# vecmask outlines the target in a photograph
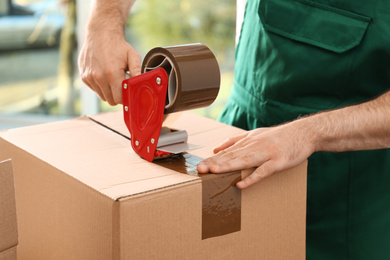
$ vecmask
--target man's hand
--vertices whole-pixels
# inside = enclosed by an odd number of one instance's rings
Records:
[[[314,147],[311,143],[310,136],[305,135],[307,133],[301,132],[298,121],[275,127],[256,129],[235,137],[228,139],[212,151],[217,154],[209,158],[198,164],[198,171],[201,173],[213,172],[211,173],[219,173],[256,167],[258,168],[248,177],[237,183],[237,187],[241,189],[246,188],[279,171],[297,166],[309,157],[314,151]]]
[[[251,175],[236,184],[238,188],[246,188],[279,171],[297,166],[309,157],[315,151],[338,152],[364,150],[390,148],[390,90],[376,98],[367,102],[338,109],[317,113],[279,126],[267,128],[260,128],[229,139],[214,149],[215,155],[198,164],[198,172],[203,173],[219,173],[258,167]]]
[[[116,1],[102,0],[94,0],[92,6],[91,13],[89,17],[85,42],[80,53],[78,61],[80,75],[83,82],[98,94],[102,100],[106,101],[111,105],[122,104],[122,95],[121,84],[125,77],[125,72],[129,72],[131,77],[141,74],[141,57],[125,39],[124,33],[127,17],[132,6],[135,0],[120,0]]]
[[[108,33],[89,32],[80,54],[79,59],[79,67],[81,78],[86,85],[87,85],[99,95],[102,100],[106,101],[111,105],[122,104],[122,95],[121,84],[125,77],[125,72],[129,71],[131,76],[135,76],[141,74],[141,57],[133,48],[130,44],[126,42],[122,35],[110,34],[112,35],[104,35]]]

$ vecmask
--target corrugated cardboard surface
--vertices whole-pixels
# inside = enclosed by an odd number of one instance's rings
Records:
[[[10,160],[5,161],[0,161],[0,260],[16,259],[16,248],[18,241],[17,222],[15,201],[14,184],[12,168],[12,164]]]
[[[14,165],[17,207],[19,223],[18,259],[198,259],[202,257],[209,259],[305,259],[306,164],[285,172],[276,174],[257,185],[242,192],[241,231],[222,236],[202,240],[202,182],[200,178],[176,172],[145,161],[137,156],[132,150],[128,139],[94,122],[87,117],[75,120],[11,130],[0,133],[0,160],[12,157]],[[202,145],[202,149],[191,151],[194,155],[205,158],[211,155],[211,149],[231,135],[240,134],[242,130],[188,113],[182,113],[180,117],[167,123],[170,127],[188,130],[190,143]],[[112,128],[123,127],[121,113],[117,112],[93,117]]]
[[[17,258],[17,247],[15,247],[17,246],[13,247],[9,249],[2,252],[0,252],[0,260],[16,260]]]

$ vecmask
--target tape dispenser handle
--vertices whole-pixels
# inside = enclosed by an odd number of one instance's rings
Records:
[[[149,162],[153,161],[156,150],[159,137],[162,126],[166,99],[168,83],[168,76],[166,72],[163,68],[158,68],[147,72],[146,72],[138,76],[126,79],[122,82],[123,108],[124,120],[131,136],[131,144],[134,151],[143,158]]]

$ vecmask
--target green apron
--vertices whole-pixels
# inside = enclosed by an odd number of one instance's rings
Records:
[[[390,87],[390,0],[382,0],[248,0],[239,43],[236,54],[235,82],[227,105],[220,117],[221,121],[246,129],[251,129],[278,124],[295,119],[303,115],[340,107],[369,100],[387,91]],[[390,150],[382,150],[336,153],[318,152],[309,157],[308,174],[307,226],[306,251],[308,260],[335,260],[339,259],[364,260],[390,260]]]

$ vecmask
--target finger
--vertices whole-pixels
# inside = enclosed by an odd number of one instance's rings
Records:
[[[210,164],[211,165],[215,163],[214,160],[214,159],[215,158],[211,157],[209,158],[208,158],[204,160],[199,163],[198,163],[197,167],[197,171],[200,173],[209,173]]]
[[[247,147],[240,147],[236,144],[235,144],[223,150],[219,151],[217,154],[212,157],[212,164],[210,164],[210,168],[212,166],[217,166],[230,165],[230,163],[234,160],[251,152],[247,150]],[[209,161],[206,162],[210,163]]]
[[[112,93],[111,88],[107,80],[105,80],[102,78],[96,79],[96,76],[95,79],[96,85],[99,87],[95,90],[97,93],[97,89],[101,92],[104,98],[103,100],[107,102],[112,106],[116,105],[115,101],[114,101]]]
[[[238,170],[249,168],[256,167],[260,165],[269,159],[268,155],[265,153],[261,153],[256,149],[252,149],[254,148],[249,146],[237,148],[235,144],[234,146],[226,150],[222,150],[217,154],[211,157],[206,159],[198,164],[198,171],[202,173],[212,172],[213,173],[220,173]]]
[[[230,146],[218,152],[215,156],[217,164],[224,164],[240,157],[243,157],[243,160],[247,161],[251,159],[248,158],[249,154],[253,152],[254,157],[258,157],[261,155],[259,152],[258,146],[254,143],[249,140],[244,136],[245,137],[237,141]],[[241,137],[243,136],[238,136]]]
[[[93,82],[89,84],[86,83],[99,97],[101,100],[106,101],[106,98],[105,98],[103,93],[100,88],[100,87],[91,76],[90,80],[87,81],[89,82]]]
[[[124,71],[120,70],[118,70],[116,74],[111,78],[110,88],[113,96],[114,103],[117,104],[123,104],[122,93],[122,82],[125,78],[125,74]]]
[[[118,82],[113,85],[110,85],[112,92],[113,98],[115,105],[118,104],[123,104],[122,93],[121,82]]]
[[[200,173],[207,173],[209,172],[209,168],[208,165],[201,162],[199,163],[198,163],[197,167],[197,171]]]
[[[234,155],[233,153],[229,153],[229,155],[227,155],[231,157],[224,156],[226,152],[223,150],[217,154],[206,159],[200,162],[197,167],[198,168],[198,172],[202,173],[206,173],[210,172],[210,169],[212,166],[217,167],[217,165],[222,164],[226,161],[231,160]]]
[[[240,154],[234,159],[228,159],[229,155],[222,157],[216,159],[214,164],[209,165],[209,171],[215,173],[220,173],[246,169],[259,166],[268,160],[265,154],[257,152],[258,151],[248,152],[244,150],[246,149],[242,149],[242,151],[236,151]]]
[[[84,83],[86,85],[99,96],[99,98],[105,101],[106,101],[104,96],[100,89],[100,86],[97,84],[92,76],[86,72],[80,72],[80,75],[81,79]]]
[[[131,77],[133,77],[141,74],[141,63],[142,59],[139,53],[137,52],[133,49],[132,49],[127,53],[128,69]]]
[[[247,132],[240,135],[234,137],[230,137],[227,139],[222,143],[218,146],[214,148],[213,147],[213,152],[216,153],[217,153],[233,145],[238,141],[244,138],[249,134]]]
[[[236,186],[240,189],[244,189],[249,187],[256,183],[260,182],[260,181],[276,172],[278,168],[274,166],[276,165],[271,161],[267,161],[259,167],[250,175],[237,183]]]

